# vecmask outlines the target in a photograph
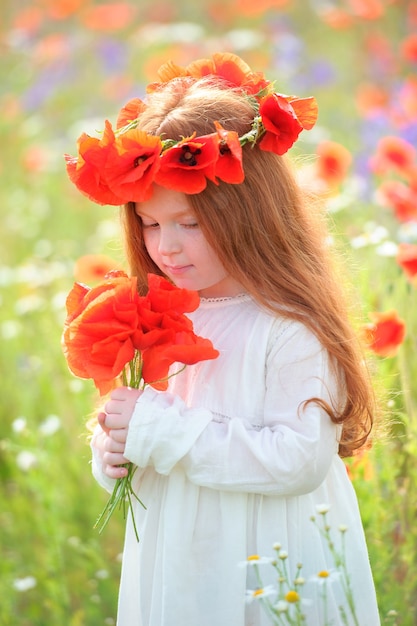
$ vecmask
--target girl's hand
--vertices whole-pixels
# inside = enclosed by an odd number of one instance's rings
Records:
[[[120,466],[129,462],[123,455],[124,453],[129,424],[134,410],[135,405],[142,392],[141,390],[124,387],[120,387],[112,391],[109,399],[104,406],[104,411],[98,414],[98,421],[103,431],[102,450],[103,448],[103,470],[105,474],[111,478],[118,479],[127,475],[127,469]]]

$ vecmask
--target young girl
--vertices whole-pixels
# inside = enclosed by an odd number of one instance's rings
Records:
[[[68,172],[76,185],[98,203],[122,204],[128,262],[143,292],[148,272],[161,274],[180,287],[199,291],[200,307],[190,315],[196,333],[209,338],[220,354],[219,358],[190,366],[170,378],[168,392],[115,388],[100,414],[92,443],[94,477],[109,491],[126,472],[123,463],[136,464],[135,488],[146,509],[136,505],[135,516],[141,542],[136,541],[131,518],[127,522],[117,622],[121,626],[266,626],[272,623],[259,602],[245,602],[245,592],[258,586],[253,568],[240,565],[251,555],[273,556],[273,545],[278,542],[288,555],[286,563],[292,581],[301,562],[306,584],[302,594],[311,601],[300,606],[309,626],[353,624],[376,626],[380,624],[371,572],[357,501],[342,459],[365,444],[372,425],[372,394],[357,341],[349,324],[338,281],[332,268],[324,224],[297,184],[284,154],[301,132],[315,124],[315,102],[276,94],[271,83],[233,54],[219,54],[181,69],[169,63],[160,70],[161,83],[149,85],[146,103],[134,99],[121,113],[119,127],[127,124],[118,135],[107,122],[105,136],[94,144],[95,158],[88,159],[93,139],[81,137],[79,161],[68,159]],[[338,544],[339,527],[345,526],[346,559],[358,622],[342,619],[338,606],[347,604],[338,579],[317,583],[317,573],[333,569],[328,545],[311,519],[324,504],[329,510],[325,517]],[[260,570],[264,586],[277,583],[272,566]]]

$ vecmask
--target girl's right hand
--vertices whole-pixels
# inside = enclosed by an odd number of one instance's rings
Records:
[[[102,454],[103,472],[111,478],[116,479],[121,478],[127,475],[127,469],[123,465],[130,462],[124,456],[125,447],[129,424],[135,407],[136,402],[143,391],[124,387],[114,389],[110,396],[110,400],[104,405],[104,410],[98,414],[97,418],[103,432],[96,436],[95,446],[100,449]]]

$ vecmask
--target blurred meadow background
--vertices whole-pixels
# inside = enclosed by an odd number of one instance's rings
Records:
[[[369,347],[368,354],[384,416],[385,434],[377,436],[372,449],[346,463],[359,496],[383,622],[412,626],[417,624],[417,19],[417,2],[408,0],[136,0],[113,2],[94,0],[4,0],[0,10],[0,197],[1,231],[0,264],[0,458],[1,626],[91,626],[114,625],[124,524],[117,513],[101,536],[92,527],[107,498],[91,477],[86,422],[98,400],[92,382],[77,380],[69,373],[60,346],[66,296],[75,279],[91,284],[109,267],[123,267],[117,208],[96,206],[80,195],[66,177],[63,153],[76,153],[76,140],[83,130],[90,134],[102,129],[106,117],[114,123],[119,109],[132,96],[144,97],[145,85],[155,79],[158,67],[169,58],[182,66],[218,51],[234,51],[276,83],[276,91],[303,96],[315,95],[319,104],[319,122],[314,130],[303,134],[292,153],[300,163],[300,179],[322,196],[332,227],[332,243],[341,249],[354,303],[353,320]]]

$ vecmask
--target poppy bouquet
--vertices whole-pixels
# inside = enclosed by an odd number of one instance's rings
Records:
[[[240,184],[245,178],[242,162],[242,146],[259,144],[260,149],[282,155],[294,144],[302,130],[309,130],[315,125],[318,112],[315,97],[300,98],[275,92],[273,83],[267,80],[261,72],[255,72],[237,55],[230,53],[216,53],[209,59],[200,59],[183,68],[169,61],[157,72],[161,81],[147,86],[148,95],[160,90],[171,81],[182,82],[185,88],[202,78],[209,78],[217,85],[239,91],[249,99],[253,106],[254,116],[251,128],[242,136],[231,130],[224,129],[219,122],[214,123],[213,133],[197,137],[196,133],[179,141],[141,131],[141,117],[147,109],[147,103],[138,98],[131,99],[119,112],[116,128],[107,120],[100,139],[83,133],[78,140],[78,156],[65,155],[67,171],[70,179],[82,193],[98,204],[121,205],[125,203],[146,201],[152,196],[153,183],[180,192],[197,195],[205,188],[208,179],[218,185],[218,179],[231,184]]]
[[[185,365],[216,358],[219,354],[208,339],[195,335],[191,320],[184,314],[196,309],[199,304],[199,296],[197,292],[176,287],[162,277],[152,274],[148,274],[148,292],[144,297],[138,294],[136,277],[129,277],[122,271],[112,271],[107,274],[102,282],[92,288],[76,282],[66,299],[67,314],[62,335],[62,346],[70,371],[78,377],[93,380],[101,396],[110,392],[120,382],[133,388],[143,388],[147,384],[160,391],[167,390],[170,366],[177,361]],[[103,530],[115,509],[122,507],[126,515],[126,503],[131,510],[135,533],[138,538],[132,507],[132,496],[142,504],[133,489],[132,480],[136,467],[129,463],[127,476],[117,480],[112,495],[96,523]]]

